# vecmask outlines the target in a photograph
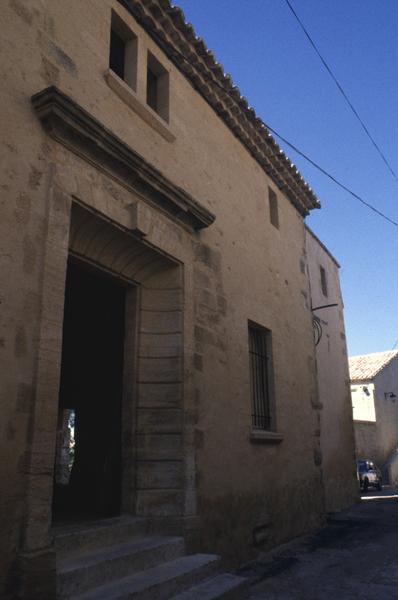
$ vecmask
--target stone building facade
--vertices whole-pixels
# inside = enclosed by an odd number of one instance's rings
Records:
[[[326,510],[322,455],[339,442],[334,431],[330,442],[323,442],[313,325],[305,216],[320,203],[279,147],[176,7],[165,0],[58,2],[10,0],[1,11],[2,110],[1,125],[2,192],[1,247],[1,434],[0,555],[0,596],[53,597],[55,576],[54,523],[129,514],[150,518],[151,526],[183,532],[190,547],[220,553],[236,563],[251,556],[257,547],[266,548],[319,525]],[[338,490],[327,486],[328,504],[336,509],[354,500],[351,472],[345,467],[352,460],[350,418],[345,408],[345,381],[335,409],[342,443],[333,467],[340,469]],[[344,332],[341,315],[337,332]]]
[[[378,466],[383,468],[384,480],[396,484],[398,481],[398,457],[397,453],[398,443],[398,350],[387,351],[349,357],[349,362],[351,382],[351,393],[354,424],[356,453],[358,458],[369,458],[376,462]]]
[[[340,265],[318,238],[307,227],[306,245],[312,309],[316,331],[316,355],[318,390],[319,446],[322,462],[323,483],[325,492],[325,506],[327,512],[334,512],[351,503],[357,487],[356,478],[353,423],[351,417],[350,384],[343,310],[344,306],[340,286],[339,273]]]

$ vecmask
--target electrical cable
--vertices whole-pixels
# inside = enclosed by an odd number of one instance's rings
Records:
[[[318,56],[320,60],[332,79],[354,115],[360,124],[365,133],[375,148],[395,180],[398,182],[398,177],[379,146],[371,134],[368,128],[353,105],[344,89],[333,72],[331,68],[323,57],[315,43],[289,0],[284,0],[302,29],[309,42]]]
[[[303,152],[281,135],[274,129],[267,124],[266,123],[266,127],[275,135],[293,150],[318,170],[331,180],[337,185],[348,193],[368,208],[389,222],[396,227],[398,227],[398,222],[395,221],[366,201],[364,199],[338,180],[337,178],[332,175],[314,161]]]
[[[317,346],[320,342],[322,337],[323,331],[320,319],[318,317],[314,316],[313,317],[313,325],[315,332],[314,331],[315,339],[315,346]]]

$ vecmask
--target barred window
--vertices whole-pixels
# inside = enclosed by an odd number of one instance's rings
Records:
[[[249,322],[249,346],[250,368],[251,401],[252,405],[252,425],[253,429],[257,429],[270,431],[275,429],[275,423],[273,405],[272,355],[271,348],[271,331]]]

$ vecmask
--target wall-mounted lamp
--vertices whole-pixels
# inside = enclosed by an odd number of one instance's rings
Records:
[[[366,394],[364,395],[370,396],[370,391],[369,393],[368,387],[364,386],[363,385],[363,389],[362,387],[364,393]]]
[[[385,399],[389,399],[388,398],[394,401],[395,401],[396,397],[396,395],[392,392],[385,392],[384,395]]]

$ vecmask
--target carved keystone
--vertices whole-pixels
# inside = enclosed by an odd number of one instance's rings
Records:
[[[135,202],[130,205],[131,223],[131,231],[135,234],[144,237],[148,235],[150,230],[152,220],[152,216],[149,208],[145,206],[139,202]]]

